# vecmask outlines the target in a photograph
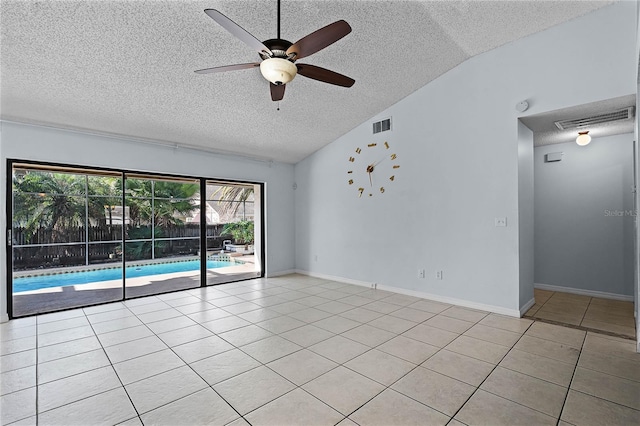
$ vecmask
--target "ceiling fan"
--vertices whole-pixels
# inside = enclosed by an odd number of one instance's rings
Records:
[[[205,74],[245,69],[259,67],[262,74],[270,83],[271,97],[273,101],[279,101],[283,99],[286,84],[292,81],[297,74],[326,83],[346,87],[350,87],[355,83],[354,79],[327,69],[307,64],[295,64],[297,60],[311,55],[336,42],[351,32],[351,28],[347,22],[340,20],[326,26],[302,38],[294,43],[280,38],[280,0],[278,0],[277,27],[277,38],[266,40],[262,42],[217,10],[206,8],[205,13],[230,33],[257,51],[262,61],[209,68],[195,71],[200,74]]]

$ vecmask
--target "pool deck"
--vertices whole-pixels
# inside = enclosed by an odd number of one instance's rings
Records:
[[[13,317],[30,315],[40,313],[123,300],[123,293],[122,280],[111,280],[91,283],[58,287],[52,287],[13,294]],[[132,298],[200,287],[200,271],[188,271],[174,273],[147,276],[127,279],[125,288],[126,298]],[[256,271],[255,258],[252,254],[233,258],[241,261],[237,265],[207,270],[207,284],[211,285],[256,277],[260,274]],[[72,268],[77,271],[104,269],[104,265],[120,267],[120,263],[101,264],[70,268],[57,268],[48,270],[48,274],[70,272]],[[28,273],[22,270],[22,276],[29,275],[45,275],[45,270],[39,270]],[[193,257],[171,258],[171,261],[198,259]],[[159,261],[147,261],[147,263],[161,263],[166,262],[170,259],[163,259]],[[140,265],[144,262],[135,262],[135,265]]]

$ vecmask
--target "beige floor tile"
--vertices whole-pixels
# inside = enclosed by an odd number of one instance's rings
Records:
[[[36,414],[36,387],[32,387],[24,390],[8,394],[0,397],[0,423],[5,425],[24,419],[32,417]]]
[[[579,392],[570,389],[566,401],[561,417],[561,419],[575,425],[596,426],[607,425],[635,425],[640,424],[640,411],[636,410]]]
[[[187,363],[191,363],[235,348],[233,346],[216,335],[197,340],[173,347],[172,350]]]
[[[71,403],[121,386],[116,374],[111,366],[108,366],[51,382],[38,386],[38,409],[39,413]]]
[[[309,425],[326,426],[334,425],[341,420],[344,416],[330,407],[309,394],[302,389],[298,388],[257,409],[246,416],[247,420],[253,425],[258,426],[263,425],[282,426]]]
[[[556,325],[539,322],[535,322],[527,331],[524,335],[527,335],[570,345],[571,346],[580,349],[582,346],[586,332],[581,330],[573,329]]]
[[[595,352],[583,351],[580,356],[578,364],[581,367],[593,370],[638,382],[640,382],[640,355],[635,360],[608,355]]]
[[[458,334],[424,324],[420,324],[415,327],[402,334],[403,336],[423,342],[430,345],[442,348],[458,337]]]
[[[428,312],[420,310],[406,307],[400,309],[389,314],[389,315],[405,319],[414,322],[419,323],[424,321],[434,316],[435,314]]]
[[[306,323],[297,319],[286,316],[279,316],[255,324],[275,334],[279,334],[306,325]]]
[[[330,332],[338,334],[343,333],[348,330],[352,329],[361,325],[362,323],[338,316],[332,316],[327,318],[313,323],[314,326],[324,329]]]
[[[376,327],[373,327],[367,324],[365,324],[342,333],[342,336],[366,345],[372,347],[377,346],[397,336],[396,334],[391,332],[380,329]]]
[[[118,363],[113,366],[121,381],[125,385],[129,384],[142,379],[186,365],[171,349],[167,349],[157,352]]]
[[[595,309],[590,308],[585,314],[584,319],[610,323],[615,324],[631,327],[635,327],[634,317],[632,312],[623,314],[615,312],[602,311]]]
[[[533,316],[534,318],[538,318],[546,320],[558,322],[573,325],[580,325],[584,314],[573,314],[561,312],[555,312],[547,310],[544,306],[536,312]]]
[[[567,392],[567,388],[498,366],[489,376],[485,382],[481,385],[481,389],[531,408],[557,418],[560,416],[565,396]]]
[[[270,337],[274,336],[272,333],[256,325],[252,324],[247,326],[219,334],[219,336],[228,342],[237,347],[245,345]]]
[[[516,349],[550,358],[575,365],[578,359],[581,350],[568,345],[534,337],[524,335],[514,347]]]
[[[429,407],[390,389],[387,389],[363,406],[349,417],[361,425],[381,426],[404,425],[408,426],[413,425],[419,426],[426,425],[445,425],[449,421],[449,417]]]
[[[213,335],[213,333],[200,325],[198,324],[192,326],[159,334],[158,337],[166,344],[170,347],[176,346]]]
[[[38,364],[38,383],[41,384],[67,377],[80,373],[92,370],[98,368],[111,365],[103,349],[83,353],[51,361]]]
[[[489,312],[472,309],[465,308],[454,306],[442,312],[441,315],[459,319],[470,322],[474,323],[478,322],[488,315],[489,315]]]
[[[440,350],[440,348],[412,339],[403,336],[399,336],[377,347],[377,349],[416,364],[422,363],[435,353]]]
[[[211,388],[207,388],[182,398],[144,414],[141,417],[143,423],[149,425],[164,425],[168,426],[179,425],[224,425],[240,417],[233,408],[228,404],[214,391]]]
[[[475,387],[422,367],[417,367],[397,382],[391,386],[392,389],[450,416],[453,416],[475,390]]]
[[[425,311],[437,314],[453,306],[445,303],[428,300],[420,300],[408,306],[408,307]]]
[[[637,360],[638,356],[636,349],[636,344],[634,341],[607,336],[603,336],[598,334],[589,332],[585,340],[584,349],[582,350],[589,352],[595,352],[625,358],[632,360]]]
[[[494,365],[500,362],[510,349],[509,347],[508,347],[466,336],[460,336],[444,348],[453,352],[494,364]]]
[[[358,308],[352,309],[344,312],[340,314],[340,316],[356,321],[363,323],[365,323],[380,317],[384,315],[384,314],[370,310],[365,308],[359,307]]]
[[[344,366],[384,385],[389,386],[417,366],[407,361],[401,359],[387,353],[374,349],[359,356],[344,364]]]
[[[538,301],[543,302],[547,300],[552,296],[554,292],[552,291],[539,289],[535,288],[534,291],[534,296],[537,302]]]
[[[318,309],[307,307],[307,308],[289,314],[287,315],[291,317],[307,323],[311,323],[320,320],[330,317],[332,314]]]
[[[344,415],[348,415],[383,390],[385,387],[349,369],[340,366],[319,377],[304,385],[302,388]]]
[[[370,347],[343,337],[341,336],[335,336],[331,338],[311,346],[308,349],[333,361],[339,364],[346,362],[367,351],[370,350]]]
[[[533,316],[543,305],[538,303],[535,303],[534,305],[530,307],[524,315],[524,316],[529,317]]]
[[[54,345],[37,348],[38,362],[41,363],[54,360],[81,353],[99,349],[103,349],[97,337],[94,335],[88,337]]]
[[[428,359],[421,365],[424,367],[474,386],[479,386],[482,381],[487,377],[496,365],[473,358],[443,349]]]
[[[0,374],[0,394],[3,395],[36,386],[36,365],[13,370]]]
[[[243,352],[238,349],[233,350],[209,357],[191,364],[190,365],[209,385],[213,385],[260,366],[258,362]]]
[[[475,425],[509,426],[516,425],[556,425],[556,419],[540,412],[484,391],[479,389],[461,409],[454,418],[470,426]]]
[[[279,336],[274,336],[254,342],[239,348],[240,349],[257,360],[263,363],[267,363],[302,349],[302,347]]]
[[[528,319],[520,318],[509,317],[497,314],[492,313],[483,318],[479,323],[486,326],[497,328],[513,332],[522,334],[529,328],[533,321]]]
[[[487,341],[505,346],[511,347],[520,339],[521,335],[520,333],[516,333],[498,328],[490,327],[480,324],[476,324],[464,333],[464,335]]]
[[[214,390],[219,394],[238,412],[243,415],[279,397],[295,388],[295,385],[282,377],[265,366],[262,366],[246,372],[213,386]]]
[[[462,320],[452,317],[446,316],[442,313],[431,318],[424,322],[423,324],[442,329],[459,334],[463,333],[474,325],[474,323],[468,321]]]
[[[399,334],[404,332],[414,327],[418,323],[401,318],[388,315],[378,318],[369,322],[368,325],[372,326],[388,331],[392,333]]]
[[[629,337],[634,338],[636,334],[635,326],[625,326],[606,322],[592,321],[594,320],[584,319],[580,325],[591,329],[601,330],[606,332],[610,332]]]
[[[303,347],[307,347],[328,339],[329,338],[334,336],[335,334],[309,324],[280,334],[280,336]]]
[[[580,367],[577,367],[571,385],[571,389],[585,393],[638,410],[640,410],[640,382],[633,381],[595,371]]]
[[[574,371],[574,365],[537,355],[515,349],[512,349],[500,363],[499,365],[506,368],[544,380],[551,382],[564,387],[568,387]]]
[[[267,366],[295,384],[299,386],[317,377],[338,366],[338,364],[308,350],[304,349],[281,358],[270,363]]]
[[[92,424],[116,424],[136,416],[136,412],[124,388],[120,387],[115,389],[42,413],[38,419],[40,425],[77,425],[82,426]]]
[[[568,302],[575,303],[589,304],[591,300],[591,296],[582,295],[570,293],[558,292],[554,292],[554,294],[550,297],[548,301],[564,301]]]
[[[4,373],[5,372],[26,367],[31,366],[36,364],[36,352],[35,348],[30,350],[24,351],[6,355],[0,357],[0,372]]]

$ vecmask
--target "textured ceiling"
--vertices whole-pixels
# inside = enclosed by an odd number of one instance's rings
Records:
[[[570,120],[586,118],[608,113],[630,107],[634,107],[636,103],[636,96],[632,94],[627,96],[619,97],[591,103],[569,107],[557,110],[520,118],[523,123],[534,132],[534,146],[539,146],[563,143],[575,141],[579,129],[559,130],[554,122],[564,120]],[[587,127],[579,131],[588,130],[590,135],[594,138],[634,132],[634,119],[627,120],[619,120]]]
[[[282,1],[282,37],[292,42],[336,20],[345,19],[354,31],[335,44],[301,62],[325,67],[356,79],[356,84],[348,89],[325,84],[299,76],[288,85],[279,112],[270,98],[268,84],[256,69],[206,75],[194,74],[195,69],[257,61],[258,55],[223,29],[202,11],[207,8],[216,8],[261,40],[276,37],[276,1],[1,1],[0,109],[2,119],[120,135],[293,163],[303,159],[470,57],[607,5],[610,1]]]

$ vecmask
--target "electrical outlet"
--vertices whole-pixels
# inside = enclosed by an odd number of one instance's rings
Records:
[[[507,218],[505,217],[496,217],[495,220],[495,227],[506,227],[507,225]]]
[[[314,257],[314,261],[316,261],[317,263],[318,259],[318,255],[316,254]]]
[[[418,278],[424,278],[426,277],[426,273],[425,269],[419,269],[418,274]]]
[[[443,272],[444,271],[440,270],[436,272],[436,279],[441,280],[443,280]]]

